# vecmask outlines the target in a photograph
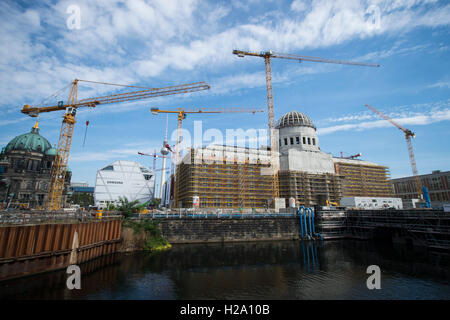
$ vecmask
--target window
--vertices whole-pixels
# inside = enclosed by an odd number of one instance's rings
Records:
[[[311,141],[309,137],[308,138],[308,145],[312,144],[311,143]]]
[[[114,171],[113,166],[108,166],[102,169],[103,170],[113,171],[113,169]]]
[[[288,145],[288,139],[286,138],[284,138],[284,141],[285,145]]]
[[[293,145],[294,144],[294,140],[293,137],[290,137],[290,144]]]
[[[307,138],[303,137],[303,144],[306,144],[306,139]]]
[[[313,145],[316,145],[315,140],[315,138],[312,138],[312,141]]]
[[[281,146],[281,139],[279,139],[279,146]]]
[[[300,139],[297,135],[296,140],[296,144],[300,144]]]

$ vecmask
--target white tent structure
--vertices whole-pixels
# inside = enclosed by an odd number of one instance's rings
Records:
[[[96,181],[94,193],[94,201],[96,206],[101,209],[107,206],[108,202],[115,205],[120,204],[119,197],[126,197],[130,202],[136,200],[142,203],[152,200],[154,196],[155,178],[155,173],[148,168],[136,162],[119,160],[114,162],[107,166],[97,171]]]

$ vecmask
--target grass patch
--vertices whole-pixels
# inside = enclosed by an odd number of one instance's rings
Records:
[[[144,251],[160,251],[169,249],[172,247],[170,243],[162,237],[157,238],[153,238],[153,236],[151,239],[147,240],[144,246]]]
[[[158,226],[160,222],[156,221],[147,220],[140,222],[136,222],[129,220],[124,221],[124,226],[132,228],[134,232],[134,234],[138,234],[143,231],[151,238],[145,242],[143,250],[146,251],[160,251],[168,249],[172,247],[170,243],[161,235],[161,232]]]

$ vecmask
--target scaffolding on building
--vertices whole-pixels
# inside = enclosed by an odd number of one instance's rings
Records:
[[[389,168],[384,166],[374,165],[370,165],[359,163],[353,163],[335,162],[335,170],[337,174],[343,177],[342,182],[342,197],[349,197],[355,196],[364,197],[393,197],[394,193],[392,184],[389,182],[390,176]]]
[[[221,158],[216,158],[215,161],[196,161],[194,155],[194,151],[191,151],[190,157],[190,163],[181,163],[178,168],[180,185],[180,189],[179,200],[184,208],[188,208],[193,206],[193,197],[198,196],[200,200],[200,208],[267,208],[272,197],[272,176],[261,174],[261,168],[269,168],[269,164],[259,161],[252,162],[247,159],[233,159],[233,161],[225,161]]]
[[[279,171],[280,187],[280,197],[287,199],[291,197],[295,198],[297,206],[298,205],[310,206],[319,204],[321,198],[334,202],[338,202],[341,197],[341,190],[340,177],[334,174],[325,173],[323,174],[314,174],[305,172],[289,170],[289,171]]]

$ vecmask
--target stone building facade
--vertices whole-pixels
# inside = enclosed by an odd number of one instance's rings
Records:
[[[39,134],[39,128],[37,122],[29,133],[20,135],[11,140],[2,150],[0,154],[0,203],[2,207],[21,208],[44,208],[46,204],[50,180],[51,168],[56,156],[56,149],[52,147],[49,141]],[[66,204],[70,184],[71,174],[69,169],[66,174],[65,188],[63,194],[63,204]]]

